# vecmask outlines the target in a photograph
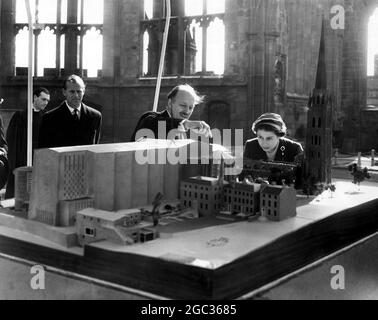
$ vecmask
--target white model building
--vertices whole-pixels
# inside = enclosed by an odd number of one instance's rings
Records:
[[[143,242],[155,239],[157,236],[156,230],[146,228],[152,224],[141,221],[141,212],[139,209],[123,210],[116,212],[109,212],[102,210],[97,210],[92,208],[88,208],[77,212],[76,227],[79,245],[82,245],[102,240],[106,240],[117,244],[124,245],[133,244],[139,242]]]
[[[29,219],[35,220],[55,226],[61,226],[61,221],[68,219],[59,217],[64,213],[63,209],[72,206],[67,204],[73,201],[78,201],[77,208],[82,209],[85,203],[90,207],[107,211],[116,211],[124,209],[131,209],[150,204],[159,192],[163,193],[166,200],[177,200],[179,189],[179,165],[168,164],[166,157],[167,151],[180,149],[180,144],[165,140],[149,140],[136,143],[110,144],[44,149],[36,150],[34,163],[32,188],[29,212]],[[146,153],[151,163],[138,164],[137,157]],[[165,164],[160,164],[157,157],[161,153]],[[188,142],[181,147],[185,147],[190,143]],[[89,199],[93,199],[92,203]]]
[[[14,170],[15,180],[15,211],[22,211],[27,212],[29,207],[30,195],[32,178],[32,174],[33,168],[31,167],[19,167]]]

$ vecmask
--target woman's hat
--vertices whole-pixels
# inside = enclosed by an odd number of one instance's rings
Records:
[[[264,113],[253,123],[252,127],[252,131],[256,134],[256,130],[255,129],[258,125],[262,124],[270,126],[280,133],[285,134],[286,134],[287,128],[284,122],[279,114],[273,113]]]

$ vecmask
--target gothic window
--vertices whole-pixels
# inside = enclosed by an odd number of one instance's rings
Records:
[[[367,74],[369,76],[377,76],[378,74],[378,47],[377,34],[376,30],[378,29],[378,8],[376,8],[371,16],[370,16],[368,24],[368,30],[367,61],[367,67],[368,65]]]
[[[163,75],[167,76],[190,75],[220,75],[224,73],[225,50],[225,31],[224,22],[225,0],[171,0],[171,13],[172,13],[165,59]],[[141,24],[141,43],[143,44],[142,57],[142,76],[157,76],[162,43],[162,36],[164,31],[165,17],[165,0],[144,0],[143,13]]]
[[[96,77],[101,76],[102,64],[102,41],[104,0],[30,0],[34,28],[33,33],[33,41],[35,50],[34,65],[34,76],[40,77],[45,76],[51,76],[55,77],[64,76],[70,73],[75,73],[84,77]],[[15,39],[15,75],[26,75],[28,64],[28,24],[25,0],[16,0]]]

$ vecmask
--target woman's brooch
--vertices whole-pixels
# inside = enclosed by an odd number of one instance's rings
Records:
[[[282,156],[284,156],[285,146],[281,146],[280,151],[281,149]]]

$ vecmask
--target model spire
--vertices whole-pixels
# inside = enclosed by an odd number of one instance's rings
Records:
[[[326,90],[327,88],[326,64],[325,40],[326,24],[324,17],[322,21],[322,26],[320,44],[318,61],[316,79],[315,89],[318,90]]]

